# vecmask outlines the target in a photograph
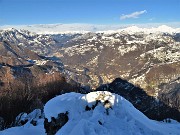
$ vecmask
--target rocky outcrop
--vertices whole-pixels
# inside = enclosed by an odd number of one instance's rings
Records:
[[[68,117],[68,112],[64,113],[62,113],[58,114],[58,117],[57,118],[51,117],[51,121],[49,123],[48,120],[49,119],[45,118],[44,123],[44,128],[47,134],[48,135],[52,135],[56,134],[56,133],[60,128],[66,124],[69,118]]]

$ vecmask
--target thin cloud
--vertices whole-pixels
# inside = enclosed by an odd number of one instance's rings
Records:
[[[131,18],[139,18],[140,15],[148,12],[145,10],[141,11],[137,11],[130,14],[124,15],[125,14],[121,15],[120,19],[123,20]]]

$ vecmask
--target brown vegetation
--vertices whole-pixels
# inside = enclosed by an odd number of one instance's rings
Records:
[[[39,67],[34,68],[29,71],[33,71],[31,72],[26,72],[22,71],[22,73],[12,73],[12,69],[8,67],[2,67],[0,71],[1,82],[0,91],[0,117],[4,118],[5,122],[4,124],[5,126],[6,127],[11,125],[12,126],[16,116],[20,113],[23,112],[30,112],[35,109],[38,108],[43,108],[43,104],[47,102],[50,99],[60,94],[73,91],[77,91],[78,87],[78,85],[72,84],[67,83],[66,80],[60,72],[46,73],[39,69]],[[36,72],[39,71],[38,73]]]

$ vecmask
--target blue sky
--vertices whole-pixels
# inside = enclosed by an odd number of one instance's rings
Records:
[[[180,0],[0,0],[0,25],[9,25],[32,24],[42,24],[65,23],[79,23],[100,24],[123,24],[157,23],[180,22]]]

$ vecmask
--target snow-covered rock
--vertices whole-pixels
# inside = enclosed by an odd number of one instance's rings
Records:
[[[115,135],[135,135],[133,134],[140,135],[167,135],[171,134],[175,135],[179,135],[180,124],[172,120],[171,123],[166,123],[154,121],[149,119],[139,111],[135,109],[133,105],[122,97],[121,96],[104,91],[100,91],[96,92],[92,92],[88,94],[70,93],[64,94],[56,97],[47,102],[44,108],[45,117],[51,122],[52,117],[57,118],[59,114],[68,112],[68,121],[62,128],[57,131],[56,135]],[[45,132],[43,125],[42,118],[38,122],[37,126],[33,126],[27,123],[24,127],[16,127],[5,130],[0,133],[2,135],[16,135],[27,134],[25,135],[39,134],[43,135]]]
[[[36,121],[34,122],[39,121],[37,120],[43,117],[43,115],[40,109],[35,109],[35,110],[28,114],[26,113],[20,113],[16,118],[16,125],[23,125],[27,123],[25,122],[27,122],[30,121],[28,122]]]

